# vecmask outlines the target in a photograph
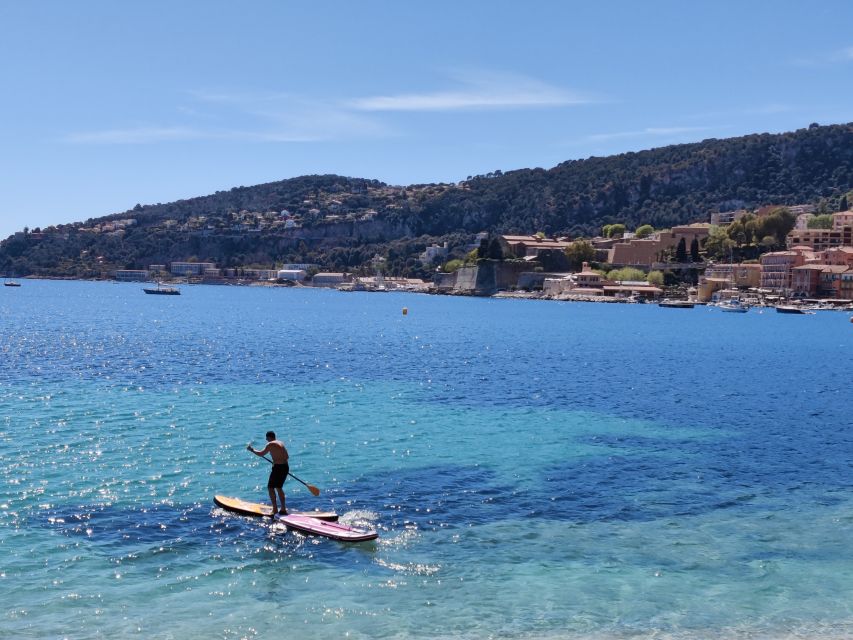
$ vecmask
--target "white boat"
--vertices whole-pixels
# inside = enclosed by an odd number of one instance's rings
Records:
[[[748,312],[750,307],[738,299],[734,299],[723,302],[718,305],[721,310],[725,312],[744,313]]]
[[[658,303],[658,307],[679,308],[694,308],[695,303],[685,300],[680,300],[664,299]]]

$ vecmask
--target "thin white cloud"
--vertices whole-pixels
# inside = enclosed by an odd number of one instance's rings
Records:
[[[798,66],[808,67],[823,66],[853,62],[853,46],[848,46],[829,52],[820,53],[805,57],[794,58],[793,63]]]
[[[80,144],[145,144],[196,141],[224,141],[258,143],[290,143],[385,137],[395,135],[394,130],[364,114],[356,113],[328,103],[310,102],[282,94],[210,94],[194,93],[196,103],[189,107],[182,105],[175,109],[179,119],[190,123],[186,125],[164,126],[149,125],[94,131],[76,132],[66,136],[63,141]]]
[[[73,143],[106,144],[139,144],[196,139],[201,139],[208,136],[207,132],[185,127],[139,127],[135,128],[115,129],[72,133],[65,137],[65,141]]]
[[[585,140],[590,141],[605,141],[621,139],[640,138],[668,137],[677,136],[687,133],[693,133],[703,131],[707,131],[710,127],[650,127],[638,130],[608,133],[592,134],[586,137]]]
[[[553,86],[534,79],[520,76],[496,74],[481,74],[475,77],[470,75],[460,78],[461,86],[453,90],[446,90],[427,93],[409,93],[359,98],[348,102],[352,108],[363,111],[444,111],[557,107],[587,104],[595,101],[592,97]]]
[[[585,104],[595,101],[592,97],[572,92],[528,77],[482,72],[455,75],[457,88],[429,93],[417,93],[369,97],[350,100],[311,100],[292,94],[280,92],[197,90],[188,92],[189,104],[180,104],[173,109],[177,123],[124,127],[105,130],[76,132],[64,137],[66,142],[81,144],[147,144],[186,141],[221,140],[240,142],[310,142],[390,137],[400,135],[395,127],[378,116],[378,112],[454,111],[467,110],[542,108]]]

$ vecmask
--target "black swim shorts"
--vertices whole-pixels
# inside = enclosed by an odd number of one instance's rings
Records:
[[[289,466],[288,462],[283,464],[274,464],[270,473],[268,483],[268,488],[282,488],[289,471]]]

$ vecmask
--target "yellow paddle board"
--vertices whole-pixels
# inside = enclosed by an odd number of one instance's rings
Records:
[[[219,507],[242,515],[259,517],[266,516],[272,516],[272,509],[270,505],[245,501],[238,498],[219,495],[214,495],[214,503]],[[338,521],[338,514],[331,512],[326,512],[315,510],[306,512],[289,512],[295,515],[309,516],[324,521]]]

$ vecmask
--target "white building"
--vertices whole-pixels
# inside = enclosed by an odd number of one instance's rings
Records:
[[[117,281],[132,282],[137,282],[146,281],[149,276],[149,272],[146,270],[117,270],[115,273],[115,278]]]
[[[425,249],[425,251],[420,254],[419,259],[424,264],[432,264],[435,260],[447,258],[448,252],[448,243],[444,241],[443,245],[433,244]]]
[[[172,262],[170,265],[170,270],[173,275],[183,276],[194,275],[203,275],[206,270],[216,268],[214,263],[198,262]]]
[[[290,280],[294,281],[301,282],[306,278],[307,274],[306,270],[300,269],[282,269],[277,271],[277,278],[281,280]]]

